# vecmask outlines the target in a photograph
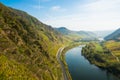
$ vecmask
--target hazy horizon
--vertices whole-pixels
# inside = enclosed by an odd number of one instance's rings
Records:
[[[110,30],[114,30],[118,29],[120,25],[119,20],[120,22],[120,15],[119,17],[120,11],[119,12],[120,4],[119,6],[120,0],[85,0],[59,0],[61,1],[55,0],[30,0],[32,1],[26,0],[22,0],[18,1],[12,0],[1,0],[2,3],[8,6],[18,9],[22,10],[30,14],[38,19],[44,23],[53,27],[57,27],[64,26],[71,30],[80,31],[78,30],[93,31],[97,31]]]
[[[75,31],[87,31],[96,32],[109,31],[114,31],[118,29],[120,28],[115,29],[111,29],[103,30],[85,30],[79,29],[77,30],[69,29],[69,27],[64,27],[68,29],[68,30]],[[52,27],[55,28],[60,28],[65,26],[60,26],[62,27]]]

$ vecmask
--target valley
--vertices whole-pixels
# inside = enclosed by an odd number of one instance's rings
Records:
[[[109,72],[106,70],[104,70],[98,67],[93,64],[90,63],[88,58],[88,61],[82,54],[82,47],[85,47],[81,45],[81,46],[76,47],[67,51],[65,56],[66,60],[66,61],[68,65],[69,70],[72,77],[72,80],[81,80],[79,79],[86,80],[120,80],[120,79],[115,76],[116,75],[111,74],[111,72]]]
[[[101,43],[97,42],[92,42],[86,45],[82,50],[82,54],[89,60],[91,64],[94,64],[99,67],[105,69],[119,77],[120,77],[120,63],[119,61],[120,57],[119,59],[120,53],[119,54],[120,50],[120,46],[119,35],[118,28],[118,30],[117,30],[108,36],[104,39],[108,41],[99,42]]]
[[[98,31],[99,29],[95,31],[90,30],[81,30],[83,29],[77,30],[72,30],[67,27],[54,27],[43,22],[39,19],[39,21],[36,17],[32,16],[30,12],[24,11],[10,7],[0,2],[0,80],[78,80],[82,79],[83,80],[120,80],[120,28],[114,31],[114,30],[103,30]],[[58,6],[54,6],[49,10],[54,10],[56,11],[62,8]],[[42,9],[46,7],[39,6],[36,8]],[[43,21],[47,19],[49,15],[46,15],[47,18],[42,19]],[[48,0],[43,0],[44,3]],[[42,13],[43,15],[42,10],[41,10],[41,15]],[[32,12],[32,7],[31,10]]]

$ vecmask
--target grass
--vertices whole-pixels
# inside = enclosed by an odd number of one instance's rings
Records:
[[[24,66],[24,65],[19,64],[15,61],[14,60],[10,60],[6,57],[4,55],[0,55],[0,80],[36,80],[38,79],[34,76],[33,76],[32,72],[31,72],[25,67]]]
[[[82,54],[93,64],[95,64],[95,65],[100,67],[103,68],[104,68],[113,73],[117,76],[120,77],[119,73],[120,75],[120,70],[119,65],[120,67],[120,61],[119,63],[117,59],[116,58],[116,57],[120,58],[120,53],[118,52],[120,52],[119,48],[120,42],[116,42],[112,41],[110,42],[106,42],[102,43],[103,45],[100,44],[95,42],[94,43],[90,43],[85,46],[82,50]]]
[[[109,41],[105,43],[105,46],[109,49],[110,49],[113,54],[120,59],[120,42],[113,41]]]
[[[93,45],[95,45],[96,51],[98,51],[103,52],[103,48],[100,44],[96,43]]]

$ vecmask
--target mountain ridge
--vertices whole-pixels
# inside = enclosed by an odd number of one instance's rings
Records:
[[[104,38],[106,40],[113,40],[120,41],[120,28],[118,29],[109,35]]]
[[[82,40],[80,39],[87,40],[96,40],[97,39],[96,34],[92,33],[94,32],[86,31],[82,31],[84,30],[78,31],[73,31],[68,29],[64,27],[61,27],[57,28],[53,28],[62,34],[70,38],[71,38],[71,39],[76,37],[76,40]]]

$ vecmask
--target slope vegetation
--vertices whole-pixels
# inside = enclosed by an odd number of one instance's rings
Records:
[[[56,55],[58,48],[65,44],[66,41],[69,42],[67,39],[57,32],[50,26],[46,25],[39,21],[35,18],[31,16],[25,12],[7,7],[0,3],[0,64],[3,65],[8,65],[6,66],[0,66],[0,77],[4,77],[4,80],[6,79],[7,80],[10,78],[11,80],[22,79],[24,74],[26,76],[28,76],[23,80],[30,80],[34,79],[45,80],[61,80],[63,79],[62,74],[60,67],[60,66],[56,60]],[[16,69],[9,73],[15,73],[12,75],[13,74],[9,75],[7,72],[11,71],[11,67]],[[5,63],[1,62],[5,57]],[[18,77],[16,76],[19,75]]]
[[[87,31],[72,31],[64,27],[59,27],[61,28],[55,28],[55,30],[56,30],[67,37],[73,40],[79,41],[80,40],[85,40],[83,41],[88,40],[96,40],[97,38],[95,34],[91,32]]]
[[[120,57],[120,53],[119,55],[120,50],[116,48],[119,48],[116,46],[120,46],[120,43],[116,43],[115,45],[115,42],[113,42],[109,41],[111,42],[100,43],[102,44],[96,43],[90,43],[85,46],[82,50],[82,53],[91,63],[96,65],[97,66],[107,70],[112,73],[113,73],[120,78],[120,63],[119,61]],[[119,45],[116,45],[117,44]]]

